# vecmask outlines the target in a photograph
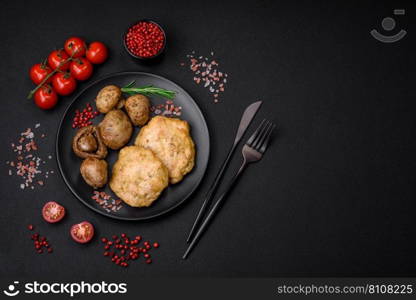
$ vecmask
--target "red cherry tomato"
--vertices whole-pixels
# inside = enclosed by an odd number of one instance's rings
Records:
[[[87,79],[90,78],[93,72],[93,67],[91,63],[86,59],[82,57],[73,60],[70,65],[70,71],[72,76],[76,79],[82,81]]]
[[[73,225],[70,230],[71,237],[77,242],[80,243],[86,243],[90,241],[93,238],[94,234],[94,228],[92,224],[86,221],[83,221],[83,222]]]
[[[52,201],[48,202],[43,206],[42,213],[44,220],[50,223],[55,223],[60,221],[65,215],[65,208],[56,202]]]
[[[58,98],[57,94],[51,86],[47,84],[48,85],[44,85],[35,92],[34,97],[35,104],[39,107],[43,109],[50,109],[54,107],[57,104]]]
[[[74,58],[84,56],[86,51],[86,45],[84,40],[78,37],[72,37],[68,39],[67,39],[64,45],[65,50],[68,55],[73,55]]]
[[[61,67],[59,69],[63,71],[68,70],[69,66],[69,62],[66,63],[61,66],[59,65],[62,63],[67,59],[69,58],[68,54],[64,51],[62,49],[58,50],[55,50],[50,53],[48,57],[48,63],[50,67],[54,70],[59,66]]]
[[[52,80],[52,84],[55,91],[60,95],[65,96],[69,95],[76,89],[77,83],[73,76],[71,76],[71,74],[67,72],[63,73],[64,72],[60,72],[53,75]]]
[[[107,48],[103,43],[99,42],[94,42],[89,45],[89,46],[86,52],[86,56],[89,61],[94,64],[100,64],[104,62],[107,58],[108,56],[108,52]]]
[[[44,64],[39,63],[32,66],[29,73],[31,80],[37,85],[39,85],[45,78],[48,74],[52,72],[51,68],[48,66]],[[51,82],[51,78],[50,78],[45,82],[47,83]]]

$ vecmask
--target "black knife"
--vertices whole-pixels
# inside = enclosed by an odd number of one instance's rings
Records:
[[[248,106],[245,110],[242,116],[236,135],[234,142],[226,158],[222,164],[220,169],[215,178],[210,188],[207,193],[204,201],[201,207],[193,224],[187,239],[187,243],[189,243],[197,228],[201,220],[204,215],[212,200],[219,183],[228,164],[232,155],[241,139],[254,117],[261,105],[263,101],[257,101]]]

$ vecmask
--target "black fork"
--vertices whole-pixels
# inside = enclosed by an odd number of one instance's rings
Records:
[[[275,126],[271,121],[263,120],[260,125],[253,134],[248,140],[244,146],[242,150],[243,162],[241,166],[238,171],[231,180],[225,189],[225,190],[218,199],[213,206],[205,219],[198,230],[183,256],[183,259],[186,259],[189,254],[194,247],[201,236],[207,227],[209,223],[216,213],[226,197],[232,189],[238,179],[249,163],[258,162],[262,157],[266,150],[273,130],[274,130]]]

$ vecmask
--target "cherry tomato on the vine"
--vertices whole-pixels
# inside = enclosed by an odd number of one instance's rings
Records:
[[[108,56],[108,52],[107,48],[103,43],[99,42],[92,42],[89,46],[86,52],[86,56],[89,61],[94,64],[100,64],[104,62],[107,58]]]
[[[38,64],[33,65],[30,70],[29,73],[31,80],[37,85],[39,85],[45,78],[48,74],[52,72],[51,68],[48,66],[42,63],[38,63]],[[45,82],[47,83],[51,82],[51,78],[50,78]]]
[[[55,50],[50,53],[48,57],[48,63],[50,67],[54,70],[59,67],[60,71],[64,71],[68,70],[70,62],[62,63],[69,58],[68,54],[64,51],[61,49],[59,50]]]
[[[74,58],[84,56],[86,51],[86,45],[84,40],[78,37],[72,37],[68,39],[67,39],[64,45],[65,50],[68,55],[72,55]]]
[[[87,79],[90,78],[93,72],[93,67],[91,63],[85,58],[84,57],[80,57],[73,60],[70,65],[70,71],[73,77],[78,80],[82,81]]]
[[[54,89],[59,95],[66,96],[70,94],[76,89],[77,83],[73,76],[71,76],[71,74],[67,72],[59,72],[52,76],[52,84]]]
[[[52,87],[48,84],[41,86],[36,92],[35,91],[34,98],[35,104],[39,107],[43,109],[50,109],[54,107],[57,104],[58,98],[57,94]]]

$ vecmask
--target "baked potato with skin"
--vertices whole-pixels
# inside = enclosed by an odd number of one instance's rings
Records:
[[[95,189],[102,187],[107,183],[108,179],[108,165],[106,161],[99,159],[90,157],[85,159],[82,163],[80,169],[81,174],[86,183]]]
[[[125,105],[125,101],[127,101],[123,98],[121,98],[117,104],[116,109],[122,109]]]
[[[107,113],[117,106],[122,96],[122,93],[120,88],[114,85],[109,85],[100,90],[96,98],[96,106],[99,112],[103,113]]]
[[[122,147],[130,140],[133,131],[133,127],[128,116],[124,112],[120,110],[112,110],[107,113],[102,121],[98,126],[100,134],[105,145],[114,150],[120,149]]]
[[[142,126],[146,124],[149,119],[150,111],[150,102],[149,100],[146,96],[139,94],[131,96],[126,100],[125,104],[125,107],[128,114],[133,124],[137,126]]]

